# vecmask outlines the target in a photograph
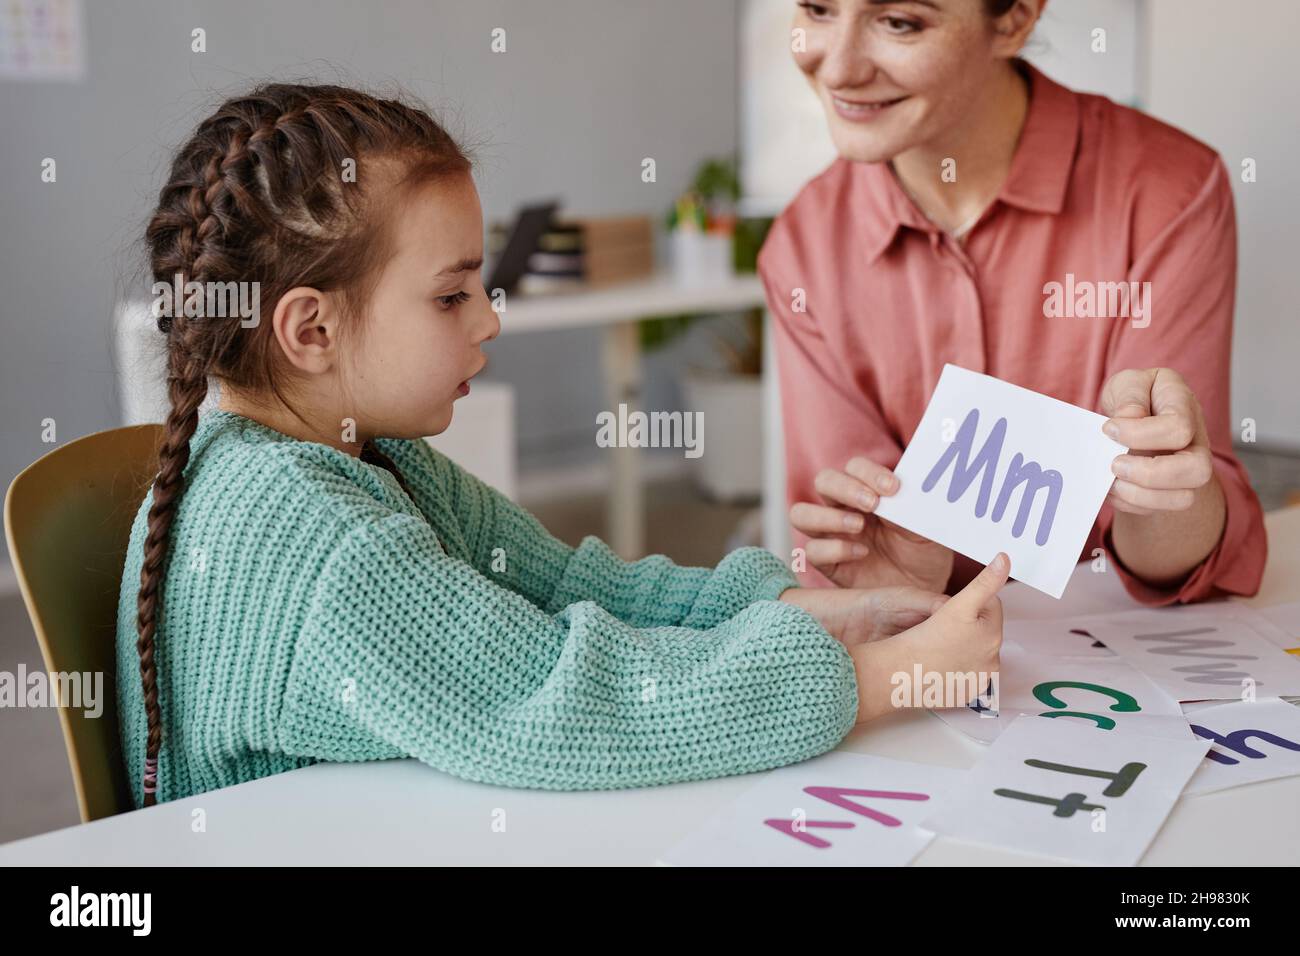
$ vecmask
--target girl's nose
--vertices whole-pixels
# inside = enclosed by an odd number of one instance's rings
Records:
[[[501,323],[499,315],[489,299],[485,299],[484,306],[478,318],[476,326],[475,344],[496,338],[501,328]]]

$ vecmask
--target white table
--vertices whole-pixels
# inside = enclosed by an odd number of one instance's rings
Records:
[[[753,775],[662,787],[592,793],[564,793],[507,789],[462,781],[408,759],[364,764],[322,764],[0,846],[0,865],[204,864],[209,865],[284,864],[323,865],[410,864],[649,864],[713,812],[723,807],[759,778]],[[1300,776],[1181,799],[1142,861],[1144,865],[1295,865],[1300,853]],[[893,715],[852,732],[838,749],[963,768],[975,763],[984,748],[923,711]],[[1132,607],[1114,574],[1095,574],[1083,563],[1060,603],[1015,583],[1003,592],[1007,616],[1030,620]],[[1300,599],[1300,507],[1269,514],[1270,561],[1261,593],[1248,604],[1267,605]],[[1051,863],[1047,860],[938,836],[918,858],[918,865],[1003,865]],[[198,810],[205,815],[206,832],[193,832]]]
[[[756,274],[734,275],[718,282],[684,285],[675,281],[671,274],[658,274],[647,279],[564,294],[508,297],[501,318],[501,335],[517,334],[596,326],[603,328],[604,340],[602,359],[608,411],[617,413],[619,403],[626,403],[631,411],[639,409],[642,382],[638,322],[645,317],[689,313],[703,314],[732,312],[765,305],[762,283]],[[639,450],[634,448],[610,448],[612,473],[608,502],[606,539],[615,552],[628,559],[640,558],[644,552],[644,507]]]

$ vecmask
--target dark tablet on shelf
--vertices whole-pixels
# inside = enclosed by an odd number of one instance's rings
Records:
[[[512,293],[527,269],[530,256],[536,251],[539,240],[549,227],[554,213],[559,204],[557,200],[524,207],[516,218],[504,248],[496,260],[486,289],[490,298],[496,289],[502,289],[508,294]]]

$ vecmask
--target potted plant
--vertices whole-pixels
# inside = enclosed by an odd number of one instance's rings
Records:
[[[731,503],[756,502],[761,496],[762,464],[762,373],[763,309],[757,308],[707,324],[720,358],[719,367],[691,366],[680,382],[688,411],[704,413],[704,453],[696,462],[696,482],[710,498]],[[674,270],[680,281],[705,281],[718,270],[718,252],[708,252],[705,262],[692,264],[682,258],[703,247],[682,236],[718,238],[724,242],[725,272],[754,273],[759,249],[771,223],[771,219],[739,219],[734,212],[740,189],[733,160],[712,158],[701,165],[689,190],[680,197],[666,219],[674,240]],[[642,348],[647,350],[663,347],[706,316],[695,313],[648,318],[639,325]]]

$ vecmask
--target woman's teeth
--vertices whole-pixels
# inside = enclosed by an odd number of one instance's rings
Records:
[[[901,102],[902,98],[873,102],[854,102],[832,96],[837,107],[846,112],[867,114],[876,113],[897,103]]]

